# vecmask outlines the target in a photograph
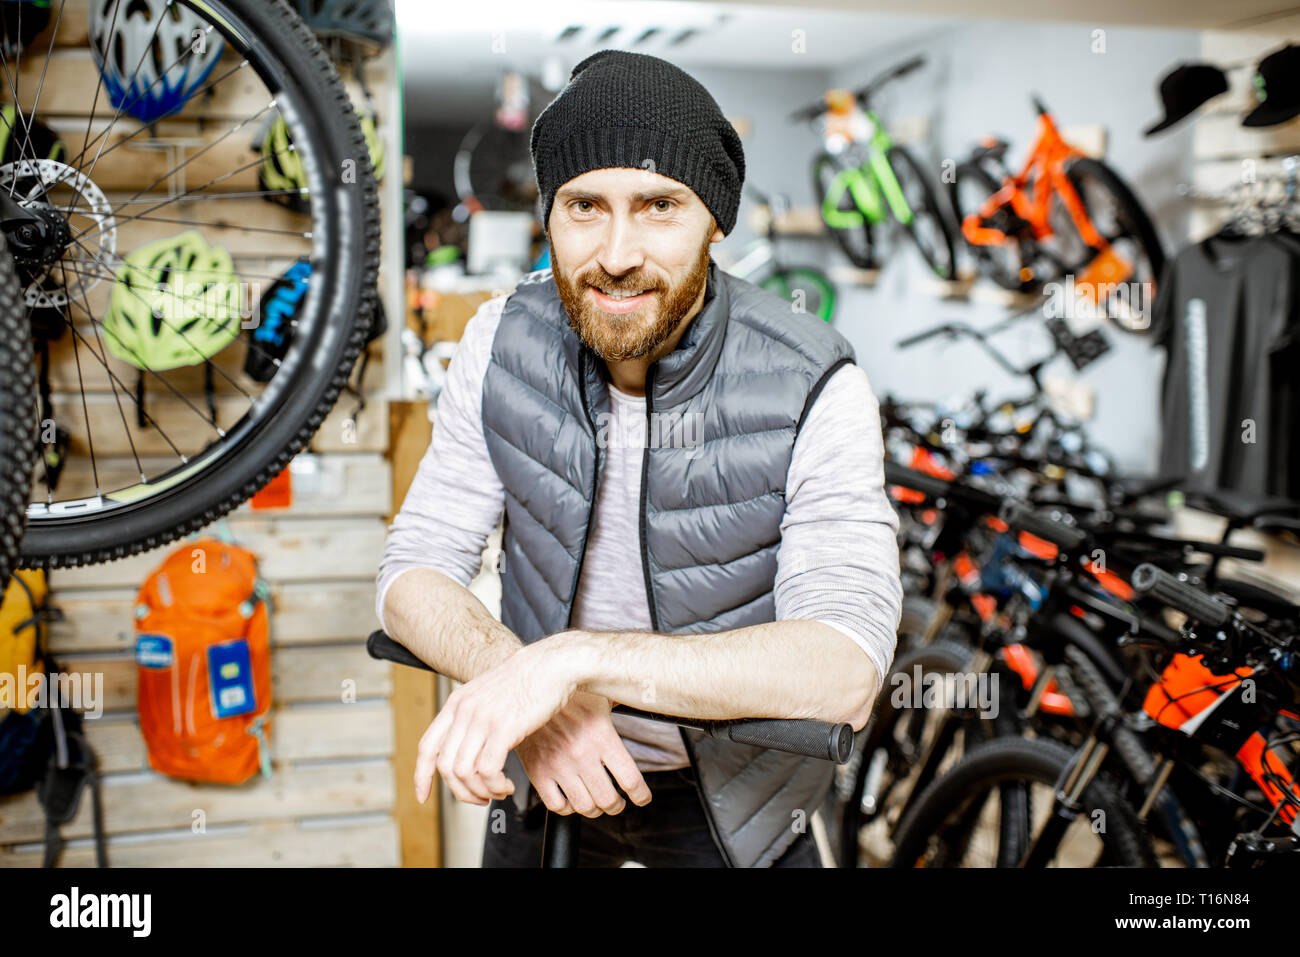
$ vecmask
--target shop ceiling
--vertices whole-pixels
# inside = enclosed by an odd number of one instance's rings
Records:
[[[954,20],[973,18],[1069,21],[1104,26],[1123,25],[1191,29],[1262,26],[1289,10],[1280,0],[1090,0],[1083,14],[1078,0],[1040,0],[1032,4],[1000,0],[822,0],[815,6],[789,4],[789,0],[749,0],[743,3],[694,0],[439,0],[396,0],[408,123],[439,126],[472,123],[491,112],[496,81],[503,69],[513,69],[540,78],[551,92],[558,90],[572,66],[591,52],[610,47],[662,55],[682,65],[777,70],[825,70],[867,60],[956,27]],[[792,52],[792,30],[803,30],[804,55]]]

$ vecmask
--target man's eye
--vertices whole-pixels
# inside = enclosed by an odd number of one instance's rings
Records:
[[[654,206],[657,212],[668,212],[673,206],[672,200],[662,199],[654,201]]]
[[[577,209],[578,212],[589,212],[593,205],[591,201],[579,200],[572,203],[573,207]]]

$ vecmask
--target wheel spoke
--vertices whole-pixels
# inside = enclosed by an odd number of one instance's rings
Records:
[[[118,409],[120,418],[138,471],[143,479],[143,471],[132,433],[126,419],[117,387],[116,377],[112,376],[110,371],[110,384],[112,385],[114,398]],[[96,341],[99,346],[97,356],[107,372],[108,368],[106,348],[99,333],[99,326],[92,323],[96,336]],[[82,308],[90,315],[89,303],[83,290],[81,290]],[[69,313],[66,311],[62,313],[69,327],[77,334]],[[103,494],[96,479],[96,494]],[[67,288],[66,275],[65,276],[65,288]],[[80,365],[78,371],[80,375]]]
[[[62,16],[66,0],[60,0],[59,10],[55,20],[45,61],[43,65],[39,82],[30,116],[34,122],[36,116],[43,87]],[[27,156],[31,145],[31,121],[27,125],[27,135],[19,156]]]
[[[115,225],[120,225],[124,223],[138,219],[142,216],[168,205],[189,198],[192,194],[199,193],[208,188],[262,163],[263,159],[259,158],[218,177],[199,187],[163,201],[158,201],[152,206],[139,213],[117,219]],[[81,232],[74,234],[73,239],[80,238],[90,231],[89,227]],[[209,194],[208,198],[214,198],[217,194]],[[137,193],[133,200],[138,198],[141,194]],[[102,227],[97,231],[104,231]]]

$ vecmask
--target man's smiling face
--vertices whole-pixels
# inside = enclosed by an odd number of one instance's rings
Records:
[[[663,175],[631,167],[592,170],[570,180],[557,190],[548,223],[553,275],[570,323],[585,344],[607,362],[653,355],[702,299],[707,279],[710,244],[724,238],[708,209],[690,188]]]

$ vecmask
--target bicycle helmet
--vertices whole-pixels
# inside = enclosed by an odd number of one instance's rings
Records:
[[[391,0],[295,0],[295,5],[306,24],[319,36],[364,41],[385,48],[392,42],[394,31],[394,16]]]
[[[196,230],[148,243],[129,254],[118,271],[103,325],[112,354],[142,370],[161,371],[198,363],[215,355],[239,335],[241,320],[241,285],[229,252],[219,246],[209,246]]]
[[[89,36],[91,49],[113,106],[148,124],[179,110],[200,87],[221,57],[225,41],[201,17],[169,0],[91,0],[89,15]]]
[[[262,297],[254,314],[254,325],[249,337],[250,343],[245,359],[244,370],[253,380],[264,383],[270,381],[277,369],[276,360],[282,360],[287,352],[292,336],[295,315],[306,294],[311,273],[311,265],[308,257],[302,257],[289,267],[270,287]]]
[[[47,27],[50,21],[50,0],[9,0],[0,4],[0,47],[6,58],[14,57],[31,44],[34,39]]]
[[[20,119],[14,104],[5,104],[0,110],[0,165],[16,162],[22,159],[58,159],[66,154],[66,146],[56,133],[43,123],[29,117]],[[31,125],[25,128],[24,120]]]
[[[261,141],[262,161],[259,172],[261,188],[272,193],[267,199],[304,214],[310,212],[306,175],[301,161],[294,150],[292,140],[283,117],[278,114]],[[385,164],[385,153],[372,117],[358,114],[376,179],[382,180]]]

